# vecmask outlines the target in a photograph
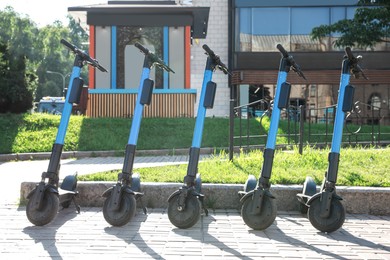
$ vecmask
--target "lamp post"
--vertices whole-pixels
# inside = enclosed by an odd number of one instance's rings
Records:
[[[63,96],[65,96],[65,78],[66,76],[61,73],[52,71],[46,71],[46,73],[51,74],[56,74],[61,76],[62,77],[63,85],[62,92],[63,90]]]

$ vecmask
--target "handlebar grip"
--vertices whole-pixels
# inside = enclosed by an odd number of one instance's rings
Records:
[[[226,65],[220,60],[219,56],[214,53],[205,43],[202,47],[207,53],[214,61],[220,68],[225,74],[230,74],[230,73]]]
[[[136,47],[140,50],[146,55],[149,54],[150,51],[145,47],[140,44],[140,43],[137,42],[133,45]]]
[[[211,56],[215,56],[215,53],[205,44],[201,47]]]
[[[77,48],[73,45],[64,39],[62,39],[61,38],[60,43],[64,45],[73,51],[75,51]]]
[[[282,54],[286,59],[289,55],[288,53],[281,44],[277,44],[276,48],[277,46],[277,48]]]
[[[349,60],[354,60],[354,56],[353,55],[350,47],[346,47],[345,50],[345,52]]]

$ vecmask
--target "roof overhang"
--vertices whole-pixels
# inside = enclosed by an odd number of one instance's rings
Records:
[[[206,38],[209,13],[210,7],[196,7],[189,5],[168,4],[163,2],[155,1],[151,1],[152,4],[138,4],[141,2],[121,1],[110,1],[106,4],[100,4],[94,5],[69,7],[68,12],[84,29],[88,31],[88,25],[101,26],[177,26],[191,26],[191,33],[192,38]],[[144,3],[148,3],[149,1],[144,1]]]

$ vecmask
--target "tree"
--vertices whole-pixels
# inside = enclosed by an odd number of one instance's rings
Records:
[[[48,70],[59,72],[64,75],[68,75],[71,71],[73,65],[74,55],[59,42],[62,38],[67,39],[79,47],[83,43],[88,41],[88,36],[74,20],[69,16],[70,21],[68,27],[64,27],[60,21],[56,21],[51,25],[46,26],[42,28],[37,28],[37,25],[27,17],[23,17],[15,12],[13,8],[8,6],[4,10],[0,10],[0,113],[8,112],[23,113],[27,111],[32,107],[34,99],[38,102],[42,96],[57,95],[62,95],[62,90],[63,82],[61,77],[46,74]],[[87,71],[82,71],[82,75],[86,82],[88,78]]]
[[[333,33],[339,33],[342,35],[333,43],[335,47],[356,46],[360,48],[371,47],[378,43],[386,42],[390,42],[390,0],[359,0],[357,9],[353,19],[344,19],[330,25],[323,25],[313,28],[311,34],[312,40],[320,40],[324,37],[328,37]]]
[[[33,97],[36,86],[35,82],[36,78],[36,74],[28,72],[28,61],[25,56],[10,56],[5,44],[2,44],[0,52],[2,52],[0,74],[2,79],[0,85],[0,93],[2,93],[2,97],[0,100],[0,113],[10,112],[13,113],[22,113],[27,111],[33,107]]]

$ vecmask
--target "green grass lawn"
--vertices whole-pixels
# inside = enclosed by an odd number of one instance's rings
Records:
[[[34,114],[0,114],[0,153],[4,154],[15,153],[40,152],[50,152],[56,136],[61,116],[36,113]],[[128,118],[89,118],[82,116],[71,116],[65,139],[64,151],[103,151],[112,150],[123,152],[128,141],[132,119]],[[189,148],[191,146],[195,123],[195,118],[143,118],[137,145],[138,150]],[[202,138],[202,147],[225,148],[229,147],[229,118],[206,118]],[[235,146],[245,146],[248,142],[252,145],[264,145],[266,141],[266,135],[269,125],[269,118],[264,117],[262,121],[258,118],[253,118],[244,121],[241,127],[237,118],[235,122],[234,136],[238,136],[241,130],[242,134],[256,135],[260,137],[239,140],[235,139]],[[277,144],[287,144],[288,124],[282,120],[278,131]],[[390,126],[381,126],[382,140],[390,140]],[[318,124],[310,128],[313,133],[326,133],[325,124]],[[317,135],[310,138],[310,144],[323,143],[323,136]],[[371,134],[363,134],[359,136],[359,141],[371,141]],[[309,127],[305,126],[305,143],[309,142]],[[371,126],[363,126],[362,132],[370,133]],[[329,144],[331,140],[331,134],[328,139]]]
[[[0,153],[50,152],[56,136],[61,116],[35,113],[37,114],[0,114]],[[123,153],[128,139],[132,118],[89,118],[82,116],[71,116],[64,147],[64,151],[90,151],[113,150]],[[367,148],[342,148],[341,153],[337,185],[390,187],[390,148],[381,149]],[[317,183],[321,183],[328,164],[327,160],[329,149],[315,149],[307,146],[301,156],[298,152],[296,146],[290,146],[292,150],[276,151],[273,167],[271,182],[275,184],[302,184],[307,176],[312,176]],[[195,122],[195,118],[143,118],[137,146],[138,150],[187,148],[191,146]],[[249,174],[259,176],[262,165],[263,157],[261,150],[235,155],[233,161],[228,161],[226,151],[222,152],[203,162],[199,163],[199,172],[202,176],[202,183],[233,183],[244,184]],[[225,148],[229,146],[229,118],[206,118],[203,132],[202,147]],[[143,182],[182,182],[187,169],[186,165],[139,169]],[[247,131],[252,135],[261,135],[267,132],[269,125],[269,119],[265,117],[262,122],[257,118],[252,118],[243,125],[242,131]],[[91,176],[80,176],[81,180],[105,180],[116,181],[118,171],[95,174]],[[286,122],[280,121],[277,144],[286,143],[286,137],[282,135],[287,133],[288,129]],[[318,124],[311,131],[318,133],[325,132],[325,125]],[[265,145],[265,139],[250,139],[250,144]],[[390,126],[381,126],[381,133],[390,135]],[[235,126],[235,135],[239,134],[240,128],[237,118]],[[362,135],[361,140],[370,141],[372,135]],[[319,137],[310,140],[312,144],[324,141]],[[368,131],[370,126],[362,126]],[[309,129],[305,126],[305,134]]]
[[[390,147],[381,149],[367,148],[346,148],[341,151],[337,184],[343,186],[360,186],[383,187],[390,187],[390,171],[389,167],[390,155]],[[301,156],[297,150],[284,151],[280,150],[276,150],[271,179],[271,184],[303,184],[307,175],[313,177],[316,183],[320,185],[324,177],[328,164],[328,149],[314,149],[307,146]],[[234,157],[233,161],[229,161],[227,155],[223,153],[217,154],[206,160],[199,163],[198,171],[201,175],[202,183],[244,184],[250,174],[259,176],[263,161],[262,151],[253,151],[248,153],[242,153]],[[177,182],[182,183],[187,170],[187,165],[181,165],[135,169],[140,174],[142,182]],[[78,177],[83,181],[116,181],[119,170],[99,173]]]

